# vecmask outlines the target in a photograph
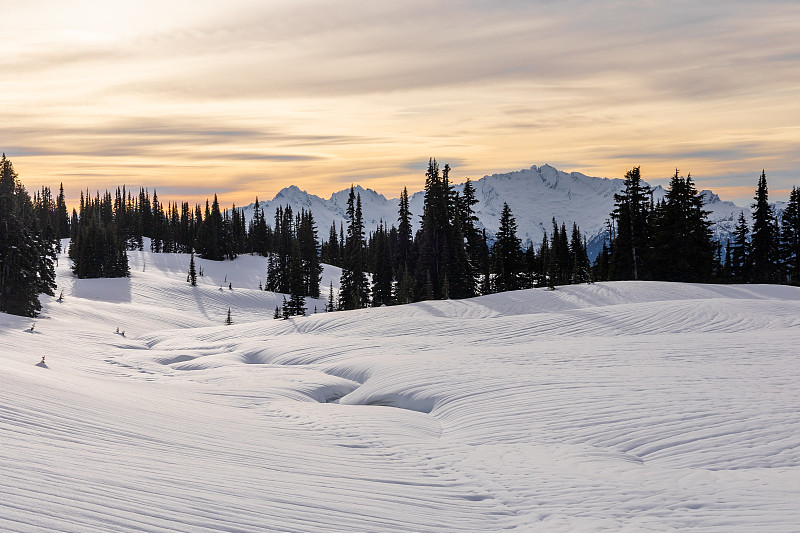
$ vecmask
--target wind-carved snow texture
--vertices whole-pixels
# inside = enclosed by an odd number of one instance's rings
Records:
[[[565,224],[569,231],[575,222],[587,238],[590,257],[594,258],[602,247],[603,239],[607,232],[606,224],[614,207],[614,195],[624,189],[624,179],[614,179],[591,177],[578,172],[566,173],[546,164],[508,173],[485,176],[473,182],[478,202],[474,207],[480,229],[485,227],[490,240],[499,229],[499,223],[504,201],[509,204],[518,225],[518,235],[524,243],[530,242],[537,247],[541,245],[543,234],[552,235],[552,219]],[[293,185],[282,189],[271,201],[260,201],[260,207],[271,225],[277,207],[290,205],[295,212],[305,209],[313,213],[321,236],[327,241],[330,226],[335,223],[338,232],[341,227],[346,227],[346,208],[349,189],[335,193],[327,200],[308,193]],[[753,222],[749,207],[740,207],[729,201],[724,201],[711,191],[705,189],[702,193],[715,240],[725,246],[737,223],[740,213],[744,212],[749,224]],[[365,224],[368,231],[373,231],[381,221],[388,226],[397,225],[399,200],[386,198],[372,190],[356,186],[356,191],[361,195]],[[420,220],[423,210],[424,192],[410,193],[409,204],[415,230],[419,228]],[[662,186],[655,186],[652,197],[656,202],[664,198],[666,191]],[[242,208],[248,222],[253,217],[254,203]],[[785,201],[772,204],[780,217],[785,206]],[[455,191],[463,192],[464,183],[454,184]],[[757,175],[757,171],[754,175],[754,189]]]
[[[0,314],[0,531],[194,531],[644,531],[787,532],[800,530],[800,412],[798,406],[800,319],[800,288],[758,285],[734,286],[625,282],[526,290],[459,301],[444,301],[316,315],[284,321],[270,319],[280,295],[257,290],[265,259],[245,256],[222,264],[198,259],[205,272],[194,289],[185,282],[189,256],[132,252],[130,280],[74,280],[62,259],[57,280],[65,301],[47,298],[33,336],[29,319]],[[339,273],[326,267],[323,288]],[[222,325],[230,306],[235,325]],[[323,307],[326,294],[306,305]]]

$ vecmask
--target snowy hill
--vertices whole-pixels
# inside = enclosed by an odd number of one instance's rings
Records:
[[[541,244],[543,233],[552,234],[552,218],[565,223],[569,231],[573,222],[578,224],[589,243],[590,257],[594,257],[601,247],[606,222],[614,206],[613,196],[623,189],[624,180],[592,177],[576,172],[566,173],[548,165],[508,173],[486,176],[474,182],[478,204],[474,207],[480,223],[492,237],[499,228],[499,220],[504,200],[510,206],[518,224],[518,235],[524,243],[531,242],[537,247]],[[294,211],[301,209],[311,210],[314,215],[321,238],[326,240],[332,223],[346,226],[346,206],[349,189],[335,193],[327,200],[290,186],[280,191],[273,200],[260,202],[270,224],[278,206],[291,205]],[[742,210],[748,220],[752,219],[749,207],[740,207],[729,201],[723,201],[711,191],[703,190],[710,219],[713,223],[714,238],[723,244],[728,240]],[[397,224],[398,198],[388,199],[375,191],[355,186],[361,196],[366,228],[371,231],[382,221],[388,225]],[[416,230],[418,230],[425,192],[410,193],[410,206]],[[666,191],[660,186],[655,186],[654,200],[662,199]],[[250,204],[244,208],[246,219],[251,220],[254,206]],[[774,206],[779,215],[785,206],[783,202],[777,202]],[[463,191],[463,183],[454,186],[457,191]]]
[[[9,532],[256,531],[642,531],[789,532],[800,528],[800,414],[797,409],[800,288],[764,285],[732,286],[621,282],[519,291],[460,301],[444,301],[316,315],[284,321],[268,318],[282,296],[256,289],[265,269],[264,258],[242,256],[231,262],[198,261],[205,273],[195,289],[185,282],[188,255],[133,252],[129,280],[73,280],[63,254],[56,275],[64,301],[43,297],[43,316],[34,321],[0,313],[0,530]],[[323,288],[339,273],[326,268]],[[221,325],[230,306],[235,325]]]

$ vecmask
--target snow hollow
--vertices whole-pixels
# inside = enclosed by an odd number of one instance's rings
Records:
[[[434,301],[273,321],[272,312],[284,297],[257,289],[265,271],[265,258],[244,256],[229,262],[198,261],[205,271],[195,288],[185,282],[189,255],[129,252],[131,278],[83,280],[73,278],[64,255],[56,274],[63,301],[43,297],[43,313],[36,321],[0,313],[0,530],[32,532],[479,531],[647,531],[788,532],[800,530],[800,361],[800,288],[764,285],[737,286],[620,282],[517,291],[458,301]],[[323,309],[329,281],[339,282],[336,268],[325,268],[322,300],[307,300],[309,310]],[[229,307],[234,325],[223,325]]]

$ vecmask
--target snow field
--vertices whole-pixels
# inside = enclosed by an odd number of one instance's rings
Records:
[[[800,289],[774,286],[714,286],[641,282],[608,283],[498,294],[462,301],[443,301],[309,316],[286,321],[270,319],[283,296],[256,290],[267,269],[263,258],[245,256],[222,264],[197,260],[206,272],[194,289],[185,282],[189,255],[130,253],[132,277],[126,280],[74,280],[63,258],[57,272],[63,303],[47,297],[33,333],[30,319],[0,315],[0,531],[725,531],[797,531],[800,527],[800,418],[797,389],[800,370],[795,349],[800,338]],[[307,302],[322,309],[335,269],[325,268],[322,299]],[[230,306],[235,325],[221,325]],[[46,368],[35,365],[46,354]]]

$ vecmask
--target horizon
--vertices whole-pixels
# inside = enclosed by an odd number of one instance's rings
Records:
[[[62,184],[73,206],[82,190],[112,190],[124,184],[163,191],[163,200],[201,202],[215,193],[229,204],[246,205],[292,184],[324,199],[356,182],[391,199],[403,189],[422,190],[429,156],[452,166],[454,182],[529,168],[534,161],[590,176],[621,179],[629,168],[640,165],[646,182],[664,187],[677,166],[683,175],[691,173],[699,190],[708,189],[740,206],[750,205],[760,171],[766,169],[772,200],[784,200],[800,179],[800,68],[800,6],[777,0],[756,5],[744,1],[640,6],[616,2],[494,3],[487,0],[389,3],[326,2],[322,0],[197,2],[188,10],[178,2],[35,1],[8,7],[6,16],[15,22],[4,27],[3,129],[0,144],[29,190]]]

